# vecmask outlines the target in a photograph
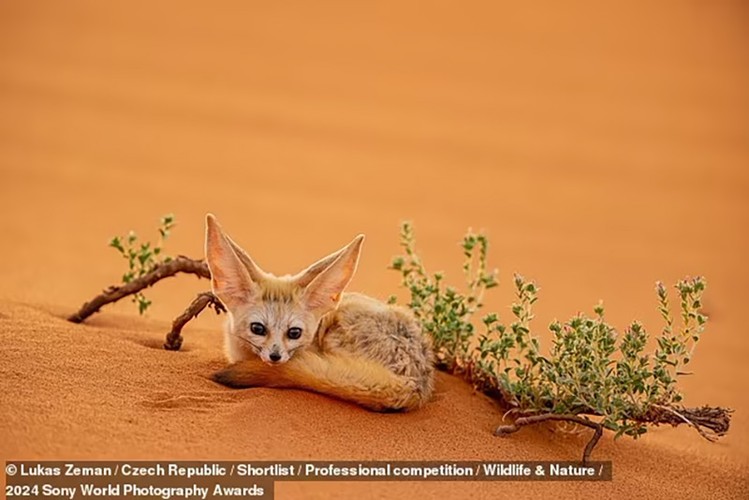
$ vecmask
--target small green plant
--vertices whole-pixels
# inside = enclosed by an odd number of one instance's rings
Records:
[[[496,271],[488,272],[486,266],[488,243],[487,237],[469,232],[463,239],[462,246],[465,258],[463,269],[468,286],[466,294],[462,294],[453,287],[444,285],[442,273],[428,274],[420,259],[415,252],[413,227],[405,222],[401,228],[401,243],[407,255],[394,258],[391,268],[402,273],[402,284],[409,290],[411,297],[408,305],[420,321],[425,332],[429,334],[433,341],[438,366],[451,371],[462,369],[470,359],[469,350],[471,340],[475,333],[471,318],[483,305],[482,301],[484,293],[487,289],[497,286]],[[389,302],[394,303],[397,299],[391,295]]]
[[[666,288],[659,282],[656,287],[659,308],[665,324],[653,353],[647,350],[648,336],[642,324],[633,321],[621,335],[605,321],[604,307],[600,304],[594,307],[592,315],[579,314],[565,322],[553,321],[549,327],[553,340],[548,355],[541,351],[538,338],[532,334],[533,307],[538,297],[538,285],[516,274],[513,281],[517,297],[511,308],[513,319],[508,328],[494,312],[480,317],[483,332],[477,334],[474,322],[485,292],[497,285],[497,271],[487,271],[487,236],[469,231],[463,240],[465,292],[444,285],[443,273],[428,274],[415,250],[414,233],[410,222],[401,226],[401,245],[406,253],[394,259],[390,268],[400,272],[403,286],[410,292],[409,306],[432,339],[438,367],[463,376],[487,393],[499,397],[517,417],[515,424],[497,428],[498,435],[515,432],[522,426],[546,420],[566,420],[590,427],[596,431],[583,456],[586,461],[603,428],[636,438],[646,432],[647,424],[686,423],[693,425],[703,436],[712,440],[728,431],[729,410],[709,408],[686,409],[679,406],[682,396],[676,385],[681,370],[690,360],[708,319],[701,311],[701,298],[706,286],[702,277],[684,279],[675,285],[680,302],[681,324],[675,327]],[[701,427],[709,428],[713,434],[705,433]]]
[[[122,283],[127,284],[153,271],[158,264],[171,262],[172,258],[163,254],[163,244],[170,234],[171,229],[175,226],[175,218],[171,213],[162,217],[158,229],[159,237],[156,243],[147,242],[140,242],[136,233],[132,230],[125,236],[116,236],[111,239],[109,246],[115,249],[128,262],[128,269],[122,276]],[[139,313],[143,315],[152,303],[142,292],[132,294],[132,301],[137,304]]]

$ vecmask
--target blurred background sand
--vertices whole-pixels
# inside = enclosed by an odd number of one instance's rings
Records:
[[[166,247],[170,253],[201,257],[204,214],[213,211],[226,229],[267,271],[294,272],[364,232],[367,236],[362,263],[351,288],[384,298],[398,289],[398,275],[384,269],[398,251],[399,221],[412,219],[427,266],[459,284],[460,239],[466,228],[485,229],[492,241],[490,264],[499,268],[502,286],[487,303],[508,319],[513,271],[535,279],[542,288],[535,325],[540,334],[552,318],[564,319],[603,300],[611,322],[621,327],[637,317],[655,334],[660,327],[653,288],[656,279],[671,283],[688,274],[703,274],[708,280],[706,303],[711,322],[683,385],[689,405],[707,403],[737,408],[731,435],[712,446],[687,429],[657,429],[640,442],[606,445],[599,458],[614,458],[619,492],[648,495],[672,483],[637,482],[637,456],[650,454],[651,478],[674,477],[705,487],[703,476],[680,469],[680,460],[707,461],[705,478],[717,469],[742,471],[735,484],[745,483],[749,452],[749,401],[744,392],[749,352],[745,321],[749,206],[749,9],[744,2],[541,2],[401,2],[369,4],[344,2],[41,2],[0,2],[0,299],[4,305],[3,343],[17,342],[1,353],[7,382],[2,409],[9,456],[76,457],[73,441],[91,429],[55,416],[74,403],[62,400],[41,411],[33,393],[14,394],[31,372],[51,383],[38,359],[57,358],[61,375],[74,371],[64,359],[98,354],[95,347],[75,344],[86,330],[57,320],[121,276],[123,263],[106,242],[130,229],[153,238],[159,216],[173,211],[179,224]],[[126,336],[157,347],[169,320],[208,284],[182,276],[148,292],[154,303],[146,321],[133,318],[135,307],[126,300],[92,319],[92,330],[109,339],[126,330]],[[508,440],[497,442],[489,433],[498,415],[475,403],[457,418],[487,423],[471,439],[479,444],[465,458],[534,459],[546,448],[551,458],[578,451],[579,441],[560,453],[547,433],[513,436],[514,447],[534,439],[535,447],[506,454]],[[460,427],[443,420],[464,410],[453,401],[472,401],[468,389],[443,378],[444,398],[430,414],[450,435],[409,453],[410,458],[434,458],[463,438]],[[188,329],[186,344],[207,368],[220,366],[220,319],[207,313]],[[120,452],[104,453],[104,438],[83,448],[88,456],[155,456],[156,441],[136,442],[123,437]],[[330,405],[323,397],[274,392],[251,408],[257,413],[272,405]],[[308,445],[300,436],[299,448],[248,449],[233,458],[291,457]],[[334,442],[317,450],[321,456],[357,457],[358,449]],[[165,366],[193,366],[173,353],[148,353]],[[372,417],[344,407],[345,420],[371,426]],[[217,445],[179,456],[227,456],[228,452]],[[382,496],[408,495],[408,484],[383,485]],[[386,458],[389,448],[373,435],[371,457]],[[278,487],[290,497],[311,494],[304,484]],[[507,485],[483,485],[473,493],[487,497]],[[91,394],[91,411],[107,395]],[[91,387],[71,377],[71,387]],[[551,491],[532,485],[525,493]],[[131,344],[127,356],[142,356]],[[319,496],[333,494],[316,484]],[[22,431],[6,422],[25,423]]]

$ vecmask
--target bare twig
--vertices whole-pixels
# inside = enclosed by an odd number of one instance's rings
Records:
[[[721,407],[675,408],[659,405],[653,405],[648,413],[632,420],[642,423],[653,425],[667,424],[675,426],[682,424],[687,424],[693,427],[706,439],[712,442],[716,441],[718,437],[725,435],[729,429],[731,414],[733,410]],[[602,424],[578,415],[545,413],[518,417],[513,424],[498,426],[494,435],[503,436],[519,431],[522,427],[548,421],[562,421],[571,422],[594,429],[594,433],[583,452],[583,462],[587,462],[594,448],[601,437],[604,428]],[[594,412],[586,412],[585,414],[596,416]],[[710,434],[703,429],[710,429]]]
[[[730,425],[731,415],[734,411],[728,408],[703,406],[695,408],[673,407],[658,405],[652,405],[651,409],[642,417],[636,420],[644,423],[648,423],[656,425],[667,424],[674,426],[685,423],[693,427],[706,439],[713,442],[728,432]],[[709,429],[710,433],[704,430]]]
[[[217,314],[226,311],[225,307],[213,293],[209,292],[203,292],[197,295],[197,296],[183,313],[174,319],[171,330],[166,337],[164,348],[168,350],[179,350],[183,341],[181,334],[182,328],[191,320],[196,317],[207,307],[213,307]]]
[[[80,323],[93,314],[99,311],[101,307],[119,300],[129,295],[135,294],[144,289],[151,286],[162,279],[173,276],[179,273],[186,273],[195,275],[201,278],[210,279],[210,273],[207,265],[204,261],[192,259],[185,256],[179,256],[170,261],[159,264],[150,272],[122,286],[111,286],[85,304],[74,314],[67,319],[75,323]]]
[[[571,422],[594,429],[594,433],[584,450],[582,458],[583,464],[588,462],[592,451],[597,444],[603,433],[603,425],[585,418],[574,415],[556,414],[541,414],[517,418],[513,424],[499,426],[495,431],[495,435],[500,436],[505,436],[519,431],[522,427],[548,421],[562,421]]]

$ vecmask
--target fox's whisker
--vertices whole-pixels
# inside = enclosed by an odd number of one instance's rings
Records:
[[[241,335],[236,333],[231,334],[247,344],[257,353],[259,353],[260,349],[247,339],[242,336]]]

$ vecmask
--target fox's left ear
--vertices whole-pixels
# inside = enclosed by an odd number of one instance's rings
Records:
[[[359,235],[348,245],[328,258],[335,256],[335,259],[306,286],[303,295],[303,299],[310,310],[320,315],[326,313],[335,308],[339,301],[342,293],[353,277],[357,267],[364,235]]]
[[[319,274],[330,266],[342,253],[346,247],[343,248],[319,260],[293,277],[293,278],[297,285],[303,288],[310,284]]]

